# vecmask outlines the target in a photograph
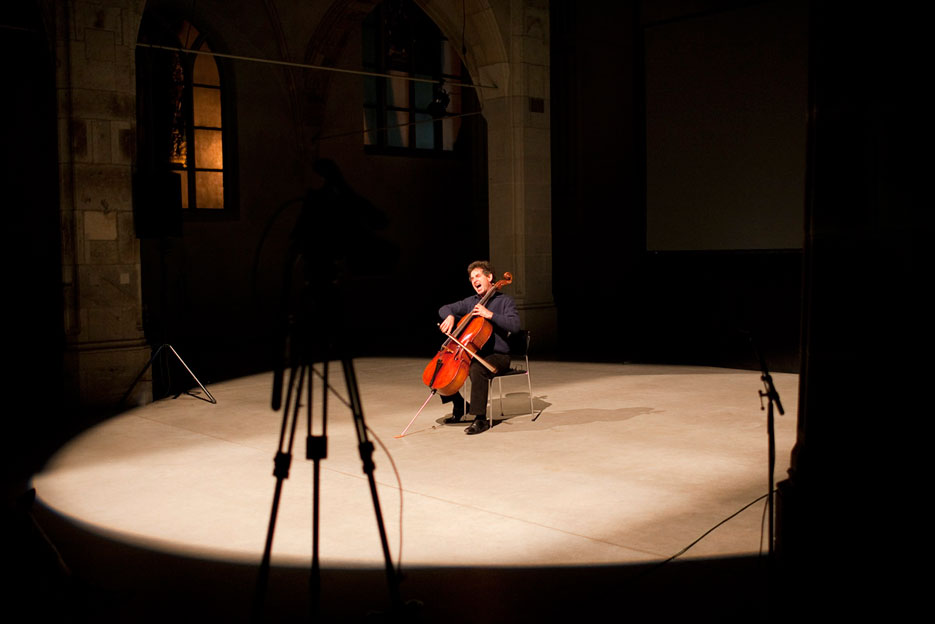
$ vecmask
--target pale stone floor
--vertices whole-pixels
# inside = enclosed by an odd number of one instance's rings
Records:
[[[435,397],[404,438],[397,438],[429,393],[420,380],[425,360],[373,358],[354,360],[365,420],[375,444],[376,480],[392,556],[410,567],[513,567],[614,565],[659,561],[672,556],[722,520],[767,492],[767,411],[761,411],[759,372],[701,367],[533,361],[531,378],[537,419],[528,413],[527,386],[522,376],[504,380],[506,417],[482,435],[466,436],[462,427],[440,424],[446,410]],[[283,417],[270,409],[271,373],[210,385],[217,405],[186,395],[134,409],[94,427],[62,448],[33,480],[40,502],[65,522],[112,543],[206,560],[256,566],[263,551],[275,485],[272,469]],[[383,561],[369,488],[361,464],[353,420],[346,406],[332,394],[328,403],[328,457],[321,464],[320,554],[323,567],[380,569]],[[291,472],[284,482],[273,547],[274,567],[307,567],[311,551],[312,463],[305,459],[305,417],[298,424]],[[682,559],[753,555],[765,549],[765,498],[724,524],[683,555]],[[785,478],[796,430],[797,374],[772,375],[787,413],[776,417],[776,481]],[[347,396],[339,365],[331,364],[331,381],[338,394]]]

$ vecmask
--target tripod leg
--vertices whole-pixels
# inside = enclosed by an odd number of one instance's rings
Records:
[[[168,347],[186,370],[196,382],[202,390],[208,397],[207,401],[213,404],[217,404],[217,401],[195,375],[170,343]],[[201,398],[200,396],[195,398]]]
[[[273,540],[283,485],[283,481],[288,477],[291,464],[293,446],[303,381],[306,370],[305,365],[291,370],[288,385],[288,390],[279,440],[279,448],[274,459],[274,474],[276,482],[265,545],[255,590],[251,621],[261,622],[269,576]],[[295,393],[296,398],[290,415],[291,401],[297,375],[298,377],[298,386]],[[289,433],[288,442],[286,438],[287,430]]]
[[[321,461],[327,457],[327,405],[328,383],[328,365],[327,360],[323,362],[322,391],[322,434],[318,436],[313,435],[313,378],[314,366],[310,368],[308,396],[308,420],[306,446],[306,457],[313,461],[312,502],[312,557],[309,581],[310,600],[309,605],[309,614],[312,621],[318,618],[320,608],[321,588],[320,558],[319,553],[320,495]]]
[[[158,347],[151,357],[147,364],[143,368],[128,389],[119,402],[118,407],[123,407],[133,390],[139,382],[140,380],[166,345],[164,344]]]
[[[368,478],[385,564],[388,585],[393,609],[395,613],[402,613],[402,604],[399,588],[399,579],[392,562],[374,475],[375,466],[372,458],[374,447],[367,437],[367,432],[361,405],[356,377],[351,358],[343,357],[342,361],[343,369],[359,444],[359,449],[364,471]]]

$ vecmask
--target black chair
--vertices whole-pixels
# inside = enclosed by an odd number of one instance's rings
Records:
[[[534,413],[528,354],[530,339],[530,333],[526,330],[520,330],[510,334],[507,339],[511,355],[511,368],[498,373],[488,381],[488,397],[494,381],[498,382],[500,402],[500,417],[504,416],[503,403],[502,378],[511,376],[522,375],[526,376],[529,393],[530,414]],[[492,408],[492,401],[488,398],[487,413],[489,425],[493,426]],[[522,368],[515,368],[518,364]]]

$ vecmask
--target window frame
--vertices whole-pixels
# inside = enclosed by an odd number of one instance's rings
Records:
[[[217,51],[215,37],[195,21],[187,17],[168,20],[160,15],[146,15],[151,22],[148,31],[139,41],[172,48],[176,51],[152,50],[155,54],[177,54],[184,75],[183,80],[182,105],[184,109],[184,124],[186,136],[186,166],[182,168],[172,162],[168,154],[160,156],[158,150],[154,153],[152,167],[167,168],[169,172],[186,171],[187,182],[181,190],[189,206],[180,210],[184,221],[223,221],[239,219],[238,175],[236,119],[233,90],[233,73],[228,62],[222,58],[207,54],[217,71],[219,85],[207,85],[195,82],[194,75],[195,62],[202,54],[196,53],[206,42],[209,52]],[[196,126],[194,122],[194,105],[195,87],[218,89],[220,96],[221,168],[198,168],[197,161],[195,132],[200,129],[219,130],[212,126]],[[223,208],[199,208],[197,198],[197,171],[218,171],[222,172]],[[189,46],[184,46],[179,33],[182,24],[189,23],[198,34]],[[153,100],[158,96],[150,90],[147,95],[151,100],[148,106],[158,110],[165,105]],[[152,147],[158,147],[160,140],[154,136]],[[150,128],[147,132],[157,132],[157,128]],[[172,24],[181,25],[173,29]]]
[[[417,157],[452,158],[456,156],[455,146],[462,124],[453,132],[450,149],[445,149],[445,117],[435,118],[431,121],[417,119],[430,115],[426,107],[417,107],[418,86],[431,84],[412,80],[405,80],[407,87],[407,106],[392,105],[388,102],[391,78],[364,77],[362,145],[365,153]],[[417,17],[434,30],[434,38],[421,38],[412,31],[406,41],[411,51],[404,68],[388,60],[386,2],[380,3],[362,24],[362,66],[366,70],[385,75],[398,72],[401,77],[432,80],[432,100],[436,87],[465,82],[466,67],[448,39],[431,19],[415,3],[410,0],[405,3],[419,13]],[[427,43],[436,46],[437,54],[430,59],[431,75],[418,71],[421,58],[417,53]],[[453,58],[457,59],[459,74],[444,74],[442,46],[448,44]],[[419,147],[418,126],[423,123],[432,125],[432,147]],[[405,145],[392,145],[388,132],[398,128],[406,133]],[[390,114],[401,114],[405,116],[404,124],[391,126],[388,121]],[[373,85],[375,103],[370,105],[367,101],[368,81]],[[463,111],[462,95],[458,92],[458,110],[452,113],[459,116]],[[367,58],[368,43],[372,47],[373,61]],[[367,118],[368,112],[372,115],[373,129],[369,129]],[[367,23],[374,18],[377,24]],[[465,87],[456,87],[460,91]]]

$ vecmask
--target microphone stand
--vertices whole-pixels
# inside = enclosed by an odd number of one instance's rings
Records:
[[[784,410],[780,398],[766,364],[765,360],[754,345],[754,350],[759,360],[762,374],[761,379],[764,384],[765,389],[758,392],[760,398],[761,410],[766,409],[767,413],[768,459],[768,487],[767,502],[768,524],[768,557],[772,561],[774,553],[774,487],[775,453],[774,412],[774,404],[780,415],[784,415]],[[767,404],[764,408],[763,399],[767,398]]]

